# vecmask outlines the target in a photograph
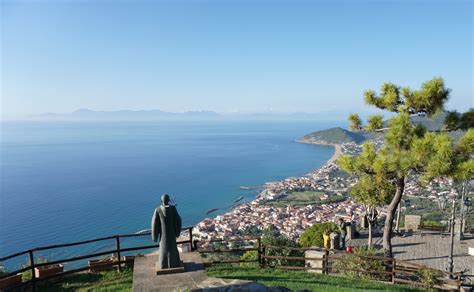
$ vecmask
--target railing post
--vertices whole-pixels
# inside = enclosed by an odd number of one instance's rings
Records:
[[[395,258],[392,258],[392,275],[391,273],[392,278],[391,281],[392,279],[392,284],[396,283],[395,282],[395,274],[396,262]]]
[[[32,288],[34,292],[36,289],[36,285],[35,268],[35,262],[33,252],[34,251],[30,250],[28,251],[29,255],[29,257],[31,272],[31,274]]]
[[[265,258],[266,252],[266,248],[264,244],[262,247],[261,262],[262,263],[261,266],[263,268],[265,268],[266,264],[266,260]]]
[[[260,268],[263,266],[262,263],[262,255],[261,238],[259,238],[257,239],[258,247],[258,251],[257,249],[258,255],[258,261]]]
[[[120,243],[120,236],[118,235],[115,236],[116,246],[116,250],[118,265],[118,271],[120,272],[122,271],[121,264],[121,260]]]
[[[329,250],[327,249],[325,249],[325,253],[323,261],[323,266],[324,264],[323,270],[324,268],[323,273],[328,274],[329,274]]]
[[[194,245],[193,240],[193,235],[192,231],[193,229],[191,226],[188,230],[189,236],[189,242],[191,251],[194,251],[195,249],[193,245]]]

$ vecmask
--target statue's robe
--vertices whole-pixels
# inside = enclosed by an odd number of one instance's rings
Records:
[[[169,205],[163,206],[156,208],[151,222],[152,238],[155,243],[160,237],[158,268],[161,269],[174,268],[181,267],[181,263],[176,242],[176,238],[180,235],[181,229],[181,219],[175,207]]]

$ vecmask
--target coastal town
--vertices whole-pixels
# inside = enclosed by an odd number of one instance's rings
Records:
[[[344,154],[356,155],[362,151],[362,145],[351,142],[338,145],[335,155],[323,166],[301,177],[288,178],[281,181],[267,183],[264,190],[260,192],[254,200],[237,206],[225,214],[219,215],[214,218],[206,218],[196,225],[193,232],[199,239],[209,239],[226,238],[239,235],[245,235],[251,229],[263,230],[271,226],[275,227],[284,235],[296,241],[306,228],[321,222],[332,222],[341,217],[349,220],[351,211],[360,216],[364,215],[364,207],[353,200],[348,195],[350,188],[357,182],[356,178],[347,175],[336,164],[337,156]],[[422,189],[415,178],[411,176],[407,181],[405,192],[406,196],[422,198],[435,202],[452,187],[452,181],[443,178],[435,179]],[[288,205],[284,207],[272,206],[267,202],[278,201],[293,192],[301,192],[303,191],[317,191],[322,193],[320,197],[321,203],[317,205],[309,204],[305,206],[296,206]],[[324,203],[324,201],[333,196],[341,196],[341,201]],[[376,148],[380,148],[384,142],[380,140],[373,141]],[[379,211],[380,216],[385,218],[386,210],[382,207]]]

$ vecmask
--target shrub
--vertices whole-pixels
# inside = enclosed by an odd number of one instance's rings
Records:
[[[432,220],[423,220],[421,224],[422,226],[431,227],[442,227],[443,225],[439,222]]]
[[[442,277],[443,273],[440,271],[429,269],[422,269],[417,272],[417,275],[424,288],[427,290],[432,290],[435,285],[440,284],[440,280],[437,278]]]
[[[240,260],[257,260],[258,258],[258,252],[256,251],[246,251],[241,257],[240,255]],[[258,263],[256,262],[252,262],[248,263],[240,263],[240,266],[245,267],[254,267],[258,266]]]
[[[274,230],[268,230],[264,232],[261,240],[263,245],[268,246],[296,247],[299,247],[298,243],[290,239],[285,236],[280,234]],[[270,248],[266,247],[265,255],[270,256],[303,257],[303,251],[275,248]],[[288,266],[304,266],[304,261],[300,261],[281,259],[266,259],[265,261],[267,265],[273,266],[277,265]]]
[[[323,234],[325,230],[329,230],[329,232],[338,232],[338,228],[336,224],[332,222],[327,222],[325,223],[320,223],[316,224],[309,228],[305,230],[299,239],[299,244],[303,247],[313,247],[311,246],[324,247],[323,240]]]
[[[262,235],[262,229],[261,231],[258,227],[251,225],[253,226],[248,226],[242,231],[238,233],[241,235],[260,236]]]
[[[374,273],[345,270],[346,269],[383,272],[385,271],[384,263],[383,259],[379,259],[365,258],[362,256],[376,256],[376,250],[373,248],[361,247],[357,247],[353,249],[353,254],[347,253],[338,256],[343,260],[335,260],[334,266],[334,270],[341,273],[347,277],[354,279],[375,280],[383,280],[385,277],[383,273]]]

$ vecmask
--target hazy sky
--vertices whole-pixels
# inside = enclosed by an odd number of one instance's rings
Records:
[[[466,109],[474,106],[473,53],[473,1],[348,1],[221,1],[1,1],[1,81],[2,111],[5,117],[45,112],[68,112],[80,108],[100,110],[135,109],[160,109],[170,111],[198,110],[233,111],[296,111],[317,112],[323,110],[364,108],[362,93],[365,88],[378,89],[383,80],[417,88],[423,81],[441,75],[453,92],[448,108]]]

